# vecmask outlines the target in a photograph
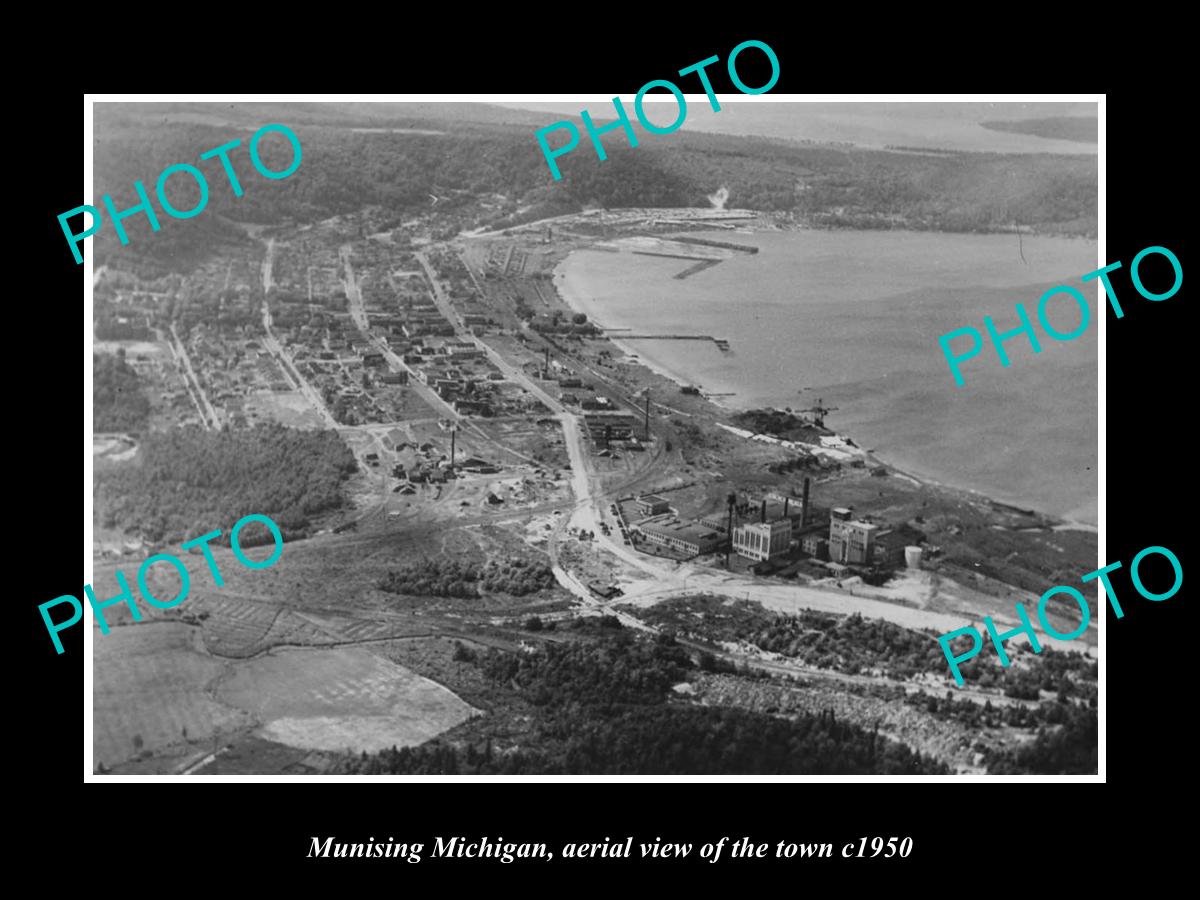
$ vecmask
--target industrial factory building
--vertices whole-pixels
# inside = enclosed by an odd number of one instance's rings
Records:
[[[784,495],[770,494],[759,503],[757,519],[740,523],[733,529],[732,548],[740,556],[759,562],[767,561],[787,553],[793,549],[793,543],[807,528],[807,514],[810,481],[805,478],[803,498],[799,499]],[[751,507],[742,507],[747,513]]]
[[[827,560],[829,557],[829,544],[827,538],[818,533],[814,532],[804,536],[801,541],[801,547],[804,552],[810,556],[818,560]]]
[[[907,546],[919,546],[925,539],[925,535],[919,531],[907,525],[901,525],[894,528],[885,528],[877,532],[874,543],[874,563],[881,566],[892,567],[898,567],[905,563],[905,551]]]
[[[861,520],[851,520],[852,511],[846,508],[836,508],[831,511],[829,542],[829,556],[831,561],[844,564],[853,564],[868,565],[873,562],[875,541],[880,528],[877,524]]]
[[[664,521],[649,521],[638,523],[634,527],[648,542],[667,547],[690,556],[695,556],[715,551],[723,544],[723,537],[720,533],[695,524],[688,524],[668,519]]]
[[[790,549],[792,528],[791,522],[786,519],[777,519],[773,521],[752,522],[739,525],[733,531],[733,550],[741,556],[757,561],[764,561],[785,553]]]
[[[626,440],[632,437],[637,421],[632,415],[621,413],[593,413],[584,416],[584,423],[592,440],[596,443],[602,445],[610,441],[619,440]]]

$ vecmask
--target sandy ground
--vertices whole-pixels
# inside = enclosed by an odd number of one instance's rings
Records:
[[[296,428],[321,428],[324,423],[319,413],[315,411],[306,397],[298,391],[282,392],[259,391],[245,397],[245,408],[257,412],[260,416],[273,419],[283,425]]]

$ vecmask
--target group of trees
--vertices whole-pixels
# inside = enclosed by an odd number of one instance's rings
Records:
[[[876,671],[886,677],[905,682],[923,674],[950,677],[945,655],[934,633],[905,628],[881,619],[867,619],[857,613],[846,616],[803,609],[792,615],[771,615],[755,604],[742,601],[726,602],[709,596],[668,600],[638,614],[660,626],[683,628],[707,642],[743,641],[810,665],[850,674]],[[1060,702],[1095,708],[1097,700],[1098,664],[1083,654],[1043,647],[1039,655],[1022,645],[1010,645],[1005,649],[1014,663],[1005,668],[988,648],[959,665],[964,679],[971,687],[996,689],[1015,699],[1038,701],[1048,692]],[[972,726],[988,725],[977,716],[975,704],[953,706],[934,699],[928,711],[971,721]],[[964,635],[951,643],[951,652],[961,655],[970,645]],[[1018,717],[994,722],[1026,728],[1042,720],[1026,721]]]
[[[790,440],[806,440],[815,442],[819,434],[807,420],[793,414],[791,410],[765,409],[756,409],[742,412],[733,416],[733,423],[738,427],[757,433],[767,434]]]
[[[588,628],[589,639],[551,644],[522,656],[493,651],[470,655],[493,684],[512,690],[530,706],[532,736],[515,749],[501,750],[501,738],[490,733],[459,743],[438,739],[425,745],[346,759],[341,771],[356,773],[539,774],[700,774],[755,773],[944,774],[945,767],[879,735],[836,719],[831,712],[787,719],[731,708],[672,703],[670,687],[686,679],[693,666],[687,653],[670,636],[637,637],[622,629]]]
[[[500,593],[518,597],[525,596],[551,587],[556,583],[553,573],[549,566],[517,557],[500,561],[490,561],[481,567],[473,563],[454,559],[427,559],[407,564],[386,573],[377,586],[388,593],[421,596],[476,598],[488,593]]]
[[[1098,664],[1081,654],[1044,647],[1035,655],[1027,645],[1007,645],[1006,652],[1015,664],[1004,668],[987,646],[976,656],[958,665],[964,681],[977,687],[1002,688],[1005,694],[1018,699],[1037,700],[1041,691],[1056,692],[1061,698],[1076,697],[1089,702],[1095,698],[1098,678]],[[952,653],[963,653],[968,645],[959,640],[957,645],[951,641]]]
[[[116,354],[93,354],[93,430],[97,432],[138,432],[146,426],[151,408],[149,399],[143,389],[141,379],[125,361],[124,352]]]
[[[898,626],[881,619],[866,619],[857,613],[847,616],[839,616],[801,609],[795,616],[777,616],[764,626],[743,629],[741,638],[764,649],[797,659],[809,664],[854,674],[869,670],[880,670],[885,676],[903,680],[923,672],[944,672],[947,663],[938,642],[927,634]]]
[[[357,469],[357,461],[335,431],[303,431],[272,424],[248,429],[209,431],[194,426],[149,434],[142,443],[136,463],[99,474],[97,486],[106,527],[119,527],[139,534],[151,542],[177,542],[220,528],[227,544],[230,527],[244,515],[258,512],[277,522],[286,538],[308,535],[315,517],[341,507],[344,502],[343,484]]]

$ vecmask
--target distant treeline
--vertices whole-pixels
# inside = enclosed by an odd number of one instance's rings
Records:
[[[1060,116],[1011,121],[990,121],[980,123],[982,127],[996,131],[1034,135],[1039,137],[1095,144],[1098,140],[1098,119],[1094,117],[1076,117]]]
[[[512,723],[494,722],[484,734],[457,741],[438,739],[420,746],[346,759],[340,771],[361,774],[741,774],[946,774],[945,767],[895,742],[834,718],[832,712],[785,719],[733,708],[700,706],[671,701],[671,687],[686,680],[694,666],[687,653],[670,636],[636,637],[622,630],[597,628],[595,639],[552,644],[521,656],[494,651],[470,655],[491,683],[511,689],[529,705],[532,734],[521,739],[518,747],[505,746]]]
[[[279,525],[286,538],[308,535],[314,517],[339,508],[344,504],[343,483],[358,469],[354,456],[334,431],[300,431],[276,425],[262,425],[249,429],[209,431],[194,426],[147,434],[133,463],[97,475],[97,492],[106,527],[119,527],[138,534],[152,542],[178,542],[220,528],[225,544],[232,526],[240,517],[253,513],[267,515]]]
[[[430,195],[462,190],[477,195],[500,193],[528,210],[523,217],[554,215],[592,207],[709,207],[708,195],[723,184],[729,191],[727,206],[794,213],[801,221],[851,225],[965,231],[1005,230],[1015,223],[1043,232],[1095,235],[1097,162],[1092,156],[959,154],[937,157],[699,133],[681,133],[629,149],[610,139],[609,159],[601,163],[585,145],[562,160],[563,181],[553,182],[531,130],[524,126],[446,122],[446,134],[374,134],[337,128],[296,125],[304,150],[304,161],[293,177],[267,182],[252,171],[245,143],[231,155],[235,167],[254,187],[235,199],[218,165],[202,163],[212,185],[205,212],[184,222],[160,215],[162,230],[152,234],[143,214],[124,220],[132,243],[120,247],[111,228],[102,229],[94,239],[100,264],[117,253],[147,257],[161,267],[184,271],[225,246],[247,240],[237,222],[275,225],[312,222],[375,204],[399,213],[430,208]],[[147,181],[172,162],[197,163],[199,154],[236,136],[250,137],[235,127],[175,122],[167,129],[145,119],[96,111],[96,193],[111,193],[120,210],[136,204],[133,181]],[[483,219],[482,209],[459,197],[464,228]]]
[[[150,415],[150,402],[143,389],[142,381],[137,374],[125,361],[123,354],[93,354],[93,430],[97,432],[137,432],[144,428]]]

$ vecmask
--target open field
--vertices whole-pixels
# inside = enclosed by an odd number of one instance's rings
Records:
[[[229,705],[250,710],[262,723],[261,736],[292,746],[330,751],[373,752],[393,746],[416,745],[469,718],[475,711],[449,690],[360,648],[341,648],[326,650],[280,650],[241,665],[218,687],[218,696]]]

